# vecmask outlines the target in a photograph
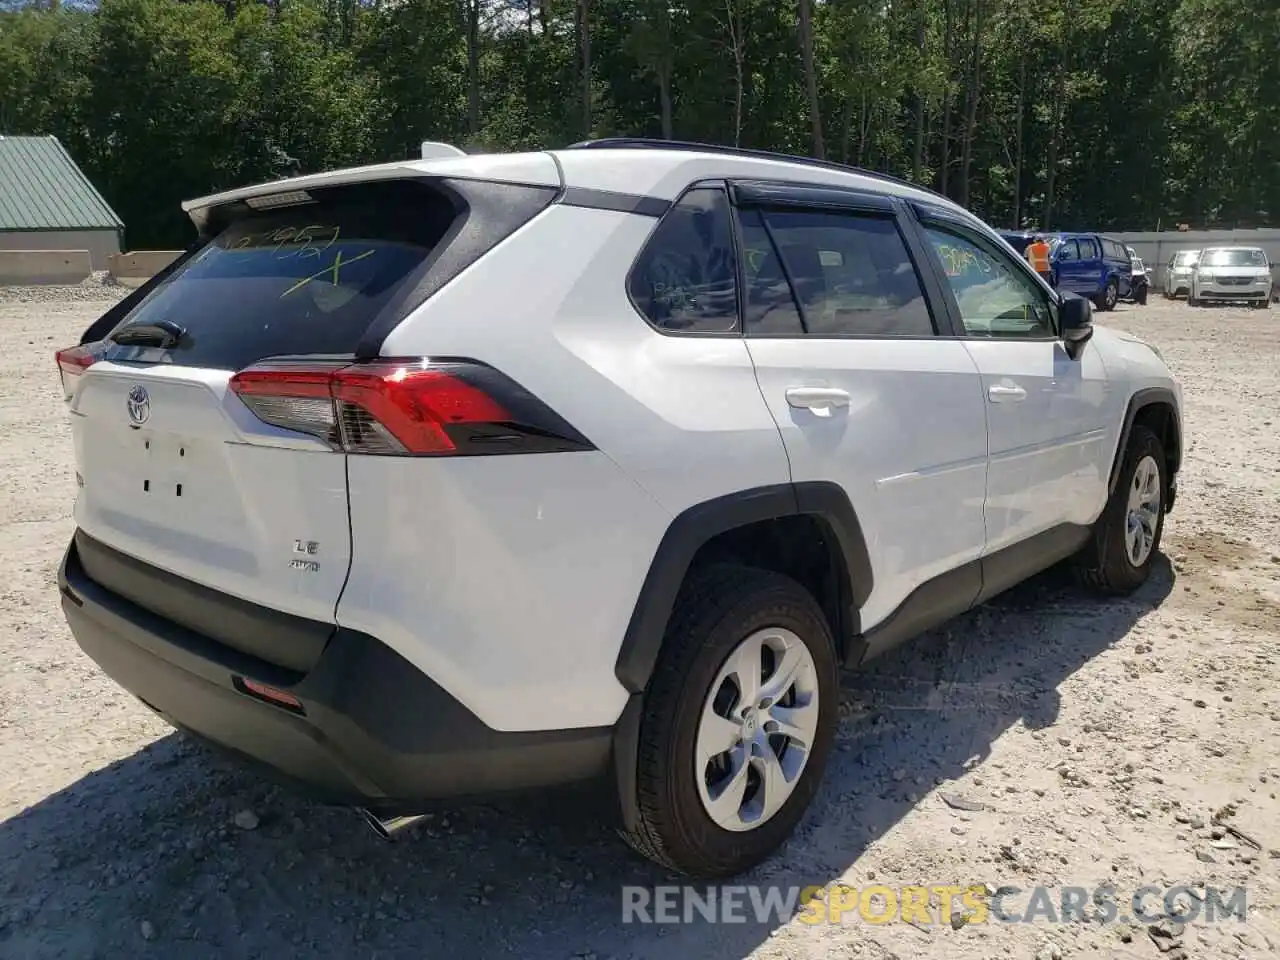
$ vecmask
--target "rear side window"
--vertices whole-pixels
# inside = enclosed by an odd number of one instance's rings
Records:
[[[806,334],[812,337],[872,336],[877,337],[927,337],[935,333],[919,277],[892,218],[858,214],[765,210],[763,220],[798,302]]]
[[[428,184],[400,181],[316,191],[311,202],[254,214],[232,223],[138,304],[109,336],[124,342],[110,349],[110,359],[165,362],[235,371],[266,357],[303,354],[351,355],[378,313],[405,287],[416,282],[426,261],[458,215],[452,201]],[[161,347],[146,343],[148,329],[168,331],[178,339]]]
[[[746,334],[756,336],[801,336],[805,332],[798,308],[780,258],[769,237],[758,210],[742,210],[740,221],[743,252],[743,273],[745,281],[744,311]]]
[[[668,332],[693,333],[735,333],[738,323],[736,275],[731,212],[724,188],[707,186],[690,189],[660,221],[633,268],[627,283],[632,300],[653,326]]]

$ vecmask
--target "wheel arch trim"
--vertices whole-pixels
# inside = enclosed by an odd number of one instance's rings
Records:
[[[668,623],[680,589],[698,551],[716,536],[757,522],[794,516],[813,516],[824,521],[835,538],[837,558],[842,562],[845,591],[842,599],[853,613],[865,603],[873,584],[872,567],[859,520],[844,488],[828,480],[756,487],[695,504],[673,518],[656,551],[642,585],[615,664],[615,676],[630,694],[643,693],[656,666]]]
[[[1113,493],[1117,485],[1124,456],[1134,425],[1139,414],[1143,409],[1158,405],[1167,405],[1172,412],[1173,420],[1173,427],[1177,440],[1177,447],[1173,461],[1171,473],[1175,474],[1180,467],[1183,450],[1181,414],[1176,396],[1172,390],[1166,387],[1151,387],[1138,390],[1129,398],[1117,446],[1114,453],[1108,483],[1108,494]]]

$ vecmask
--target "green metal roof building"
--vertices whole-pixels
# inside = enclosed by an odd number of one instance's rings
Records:
[[[54,136],[0,136],[0,250],[88,250],[93,270],[106,270],[108,255],[121,252],[124,224]]]

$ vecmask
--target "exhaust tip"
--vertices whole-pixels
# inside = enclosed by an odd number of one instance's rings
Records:
[[[367,809],[362,809],[361,813],[375,834],[380,838],[387,841],[393,840],[407,829],[427,817],[423,814],[384,818]]]

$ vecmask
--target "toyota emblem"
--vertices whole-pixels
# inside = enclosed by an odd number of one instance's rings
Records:
[[[149,394],[143,385],[134,385],[130,390],[127,396],[127,411],[132,426],[139,427],[145,423],[149,418],[151,408]]]

